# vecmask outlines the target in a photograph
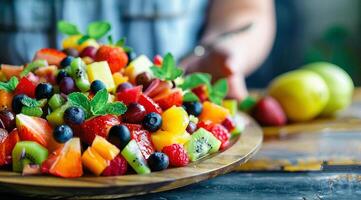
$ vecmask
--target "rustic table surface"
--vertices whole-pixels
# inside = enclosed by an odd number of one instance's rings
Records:
[[[361,193],[361,89],[356,89],[353,104],[346,110],[333,119],[320,119],[307,123],[290,125],[279,128],[264,128],[266,138],[262,148],[254,158],[246,164],[239,167],[233,172],[213,179],[170,191],[130,198],[147,200],[160,199],[199,199],[203,198],[212,199],[297,199],[305,200],[312,199],[320,200],[325,199],[360,199]],[[21,197],[10,197],[16,199]]]

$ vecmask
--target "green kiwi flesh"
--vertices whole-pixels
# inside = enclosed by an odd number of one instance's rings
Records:
[[[130,166],[134,169],[136,173],[141,174],[147,174],[151,172],[151,171],[148,166],[147,167],[146,161],[143,156],[135,140],[131,140],[124,148],[121,153],[122,156],[126,159]]]
[[[13,171],[18,172],[22,172],[24,166],[28,164],[36,164],[41,165],[43,161],[47,160],[48,154],[48,150],[39,144],[35,142],[31,141],[21,141],[23,142],[18,142],[15,146],[12,152],[12,163]]]

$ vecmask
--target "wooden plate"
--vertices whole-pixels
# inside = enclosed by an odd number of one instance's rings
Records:
[[[6,171],[0,171],[0,191],[20,195],[35,197],[58,198],[66,198],[97,199],[101,198],[106,199],[124,197],[169,190],[205,180],[228,172],[248,160],[257,152],[261,145],[263,138],[262,130],[251,118],[244,114],[238,115],[247,122],[245,130],[241,136],[235,140],[234,144],[224,151],[207,157],[197,162],[191,164],[185,167],[168,169],[160,172],[155,172],[145,175],[130,175],[114,177],[95,177],[91,176],[72,179],[66,179],[48,176],[22,176],[17,173]]]

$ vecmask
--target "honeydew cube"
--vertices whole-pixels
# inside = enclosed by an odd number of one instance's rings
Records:
[[[114,91],[115,87],[115,86],[111,71],[107,62],[106,61],[102,61],[100,62],[95,62],[88,65],[86,69],[88,77],[90,82],[92,82],[95,80],[99,80],[103,82],[109,92]]]
[[[140,55],[140,56],[133,60],[127,67],[124,72],[126,76],[128,76],[131,82],[135,84],[135,80],[136,76],[144,72],[147,72],[152,77],[153,74],[150,67],[154,65],[150,59],[146,56],[144,55]]]

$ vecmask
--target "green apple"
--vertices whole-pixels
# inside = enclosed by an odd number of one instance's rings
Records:
[[[327,85],[330,94],[330,98],[327,104],[321,114],[321,115],[326,116],[334,115],[338,111],[343,109],[350,105],[352,98],[354,89],[354,85],[352,80],[350,76],[341,68],[333,64],[325,62],[318,62],[312,63],[307,65],[302,68],[310,70],[318,74],[323,78]]]
[[[286,114],[289,120],[296,122],[301,122],[310,120],[318,116],[325,107],[328,101],[329,97],[329,93],[328,88],[325,82],[320,75],[314,72],[307,70],[299,69],[281,75],[275,78],[271,83],[268,89],[269,95],[273,97],[280,103]]]

